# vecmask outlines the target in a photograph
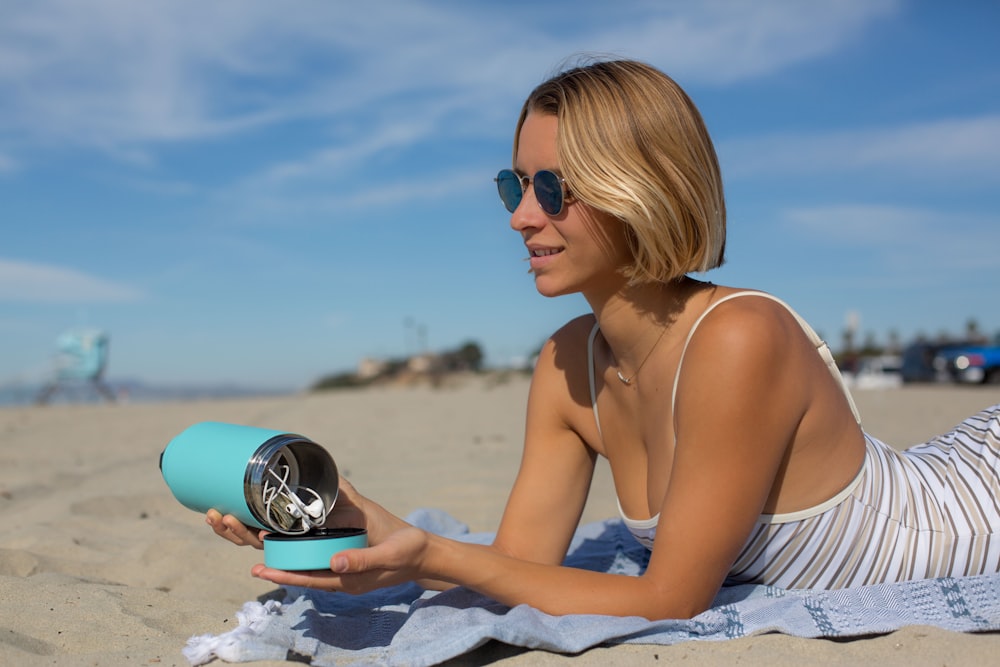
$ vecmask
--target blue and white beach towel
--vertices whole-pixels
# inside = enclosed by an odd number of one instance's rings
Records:
[[[295,659],[317,665],[403,665],[414,667],[438,664],[473,650],[493,639],[519,647],[574,654],[599,645],[628,644],[672,644],[693,640],[720,640],[775,632],[801,637],[845,637],[887,633],[908,625],[929,625],[955,631],[984,631],[1000,629],[1000,574],[972,577],[935,579],[829,591],[789,590],[747,584],[723,589],[709,610],[690,620],[649,621],[638,617],[623,618],[591,615],[551,616],[527,606],[507,607],[462,587],[437,594],[411,584],[355,596],[289,587],[282,601],[248,602],[237,615],[241,625],[227,634],[192,637],[183,652],[193,666],[218,658],[231,662]],[[637,575],[645,568],[649,552],[637,544],[618,518],[585,525],[577,532],[565,564],[597,571]],[[489,543],[492,534],[469,534],[464,526],[445,513],[421,509],[407,520],[422,528],[470,542]]]

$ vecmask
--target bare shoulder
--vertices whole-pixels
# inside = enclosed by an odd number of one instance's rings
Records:
[[[729,298],[721,303],[718,299],[710,305],[711,311],[706,313],[690,341],[691,353],[710,350],[726,356],[765,352],[771,350],[776,353],[788,350],[787,345],[804,334],[795,317],[784,305],[760,292],[745,292],[737,298]],[[733,297],[740,291],[734,290],[720,298]]]
[[[705,315],[691,336],[683,361],[681,382],[690,390],[692,385],[719,398],[725,396],[734,397],[756,392],[768,393],[768,387],[798,384],[794,379],[803,377],[803,373],[819,369],[813,365],[820,359],[795,317],[786,307],[770,298],[749,294],[718,303]]]

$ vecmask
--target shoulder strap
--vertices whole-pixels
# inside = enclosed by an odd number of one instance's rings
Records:
[[[704,318],[717,306],[726,301],[743,296],[756,296],[769,299],[777,303],[787,310],[796,320],[809,339],[813,343],[828,369],[837,381],[846,397],[857,424],[861,423],[860,415],[850,392],[838,368],[827,343],[820,338],[809,324],[784,301],[767,293],[755,291],[742,291],[725,296],[711,304],[697,319],[688,334],[683,347],[674,380],[671,400],[672,412],[675,407],[677,389],[682,365],[687,348],[696,330]]]
[[[587,350],[588,375],[591,401],[599,436],[603,439],[599,418],[597,405],[596,384],[593,347],[596,336],[599,330],[599,325],[596,321],[588,337]]]

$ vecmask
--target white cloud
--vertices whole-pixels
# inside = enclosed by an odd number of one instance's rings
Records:
[[[685,81],[724,84],[769,74],[793,65],[827,55],[850,45],[876,22],[898,13],[900,3],[895,0],[858,0],[818,3],[784,0],[765,2],[746,2],[742,0],[710,0],[702,3],[686,3],[672,12],[650,12],[645,20],[632,22],[619,31],[597,36],[598,41],[611,45],[627,45],[629,51],[647,59],[654,58],[672,74]],[[653,3],[650,7],[661,7],[663,3]]]
[[[12,173],[18,169],[18,165],[14,159],[0,152],[0,175],[7,173]]]
[[[890,243],[908,235],[923,233],[934,228],[940,216],[935,212],[914,208],[883,205],[834,205],[826,206],[792,208],[784,212],[783,218],[796,227],[835,242],[855,242],[859,240],[874,244]]]
[[[37,263],[0,259],[0,301],[15,302],[88,303],[138,301],[143,295],[139,290],[78,271],[73,269]]]
[[[115,155],[147,157],[134,144],[213,137],[295,119],[384,112],[381,122],[395,122],[393,107],[403,94],[420,94],[427,104],[407,102],[407,113],[436,114],[442,105],[490,117],[502,100],[521,95],[562,57],[579,50],[605,50],[647,59],[683,73],[689,81],[732,81],[763,74],[844,48],[868,25],[896,11],[895,0],[858,0],[804,5],[796,1],[679,3],[619,3],[571,24],[594,27],[571,30],[564,12],[589,13],[571,2],[531,8],[531,16],[549,10],[553,21],[525,21],[525,13],[504,6],[407,2],[381,2],[377,11],[331,2],[298,3],[295,11],[272,2],[134,2],[130,0],[97,0],[83,4],[68,0],[48,0],[5,7],[0,29],[0,98],[9,101],[0,117],[0,132],[41,141],[99,146]]]
[[[935,166],[943,164],[956,166],[963,165],[973,170],[986,169],[996,172],[1000,164],[1000,114],[966,119],[950,119],[901,127],[878,136],[858,136],[856,163],[860,165],[906,165]],[[847,166],[851,166],[849,156],[841,155]]]
[[[1000,114],[967,118],[954,118],[882,128],[873,128],[818,134],[792,133],[723,142],[718,146],[726,176],[743,177],[763,174],[770,178],[784,174],[840,172],[880,168],[882,175],[922,175],[928,179],[959,176],[979,182],[996,183],[1000,175]]]
[[[1000,218],[974,214],[890,205],[835,205],[787,209],[783,214],[784,223],[793,230],[819,239],[821,244],[830,243],[841,247],[852,247],[875,256],[875,261],[894,271],[907,271],[931,279],[942,272],[964,271],[998,271],[996,248],[1000,247]]]
[[[342,178],[341,174],[373,156],[388,149],[410,146],[430,132],[429,122],[422,120],[413,121],[397,123],[383,127],[379,133],[366,133],[351,143],[338,143],[323,148],[298,160],[271,165],[259,178],[262,182],[277,185],[288,182],[309,179],[329,180]]]
[[[292,74],[289,95],[281,103],[301,114],[327,114],[330,127],[315,136],[326,141],[244,177],[220,195],[232,205],[260,211],[342,208],[374,201],[384,204],[404,196],[431,196],[443,188],[406,184],[377,181],[372,188],[341,196],[345,175],[383,153],[416,148],[433,136],[439,141],[468,132],[509,135],[521,97],[553,65],[584,43],[590,48],[661,61],[697,80],[717,82],[762,74],[827,52],[850,41],[866,25],[896,10],[895,0],[844,2],[806,12],[795,2],[712,2],[662,8],[659,4],[625,3],[623,15],[597,17],[595,11],[582,6],[578,23],[596,26],[585,34],[560,34],[553,39],[538,30],[544,20],[527,25],[502,13],[487,22],[479,11],[436,12],[411,2],[403,12],[388,11],[375,23],[353,18],[349,31],[332,28],[328,34],[314,35],[312,26],[297,26],[313,46],[287,45],[292,54],[314,47],[322,54],[342,50],[352,67],[334,66],[329,76],[312,77],[308,83],[298,83]],[[453,183],[454,174],[428,176],[427,181]],[[631,55],[619,48],[631,44]],[[406,104],[395,103],[406,93]]]

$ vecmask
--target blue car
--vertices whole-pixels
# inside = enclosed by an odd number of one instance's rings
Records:
[[[951,379],[960,383],[977,384],[1000,384],[1000,346],[978,345],[952,348],[939,352],[936,358],[936,364],[945,370]]]

